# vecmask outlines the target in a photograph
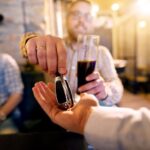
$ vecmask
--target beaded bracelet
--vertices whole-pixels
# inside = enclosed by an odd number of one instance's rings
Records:
[[[23,36],[20,41],[19,45],[20,51],[24,58],[25,56],[27,59],[27,51],[26,46],[25,46],[28,40],[32,38],[36,37],[39,35],[37,33],[29,32],[24,35]]]

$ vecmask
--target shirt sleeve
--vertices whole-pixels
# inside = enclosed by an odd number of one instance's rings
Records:
[[[108,96],[105,101],[100,101],[100,104],[103,105],[107,106],[111,106],[118,103],[121,99],[123,92],[123,86],[121,80],[119,78],[114,65],[113,59],[108,49],[102,46],[100,46],[99,51],[98,64],[98,66],[97,66],[101,76],[102,76],[105,82],[107,92]]]
[[[9,93],[18,93],[22,94],[23,92],[23,86],[24,88],[23,83],[21,77],[21,76],[18,64],[17,63],[12,57],[6,54],[5,53],[3,60],[4,58],[5,67],[4,71],[5,81],[6,86]]]
[[[149,128],[150,122],[150,112],[147,108],[142,108],[137,111],[132,109],[126,108],[116,108],[100,107],[98,108],[94,108],[86,124],[84,132],[85,136],[86,139],[88,143],[93,145],[96,149],[101,150],[118,150],[123,149],[128,150],[132,150],[136,149],[141,150],[146,149],[150,149],[150,141],[149,143],[150,136],[150,132]]]

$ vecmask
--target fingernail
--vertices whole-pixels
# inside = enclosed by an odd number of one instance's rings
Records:
[[[90,80],[89,79],[89,77],[86,77],[86,81]]]
[[[81,92],[81,90],[82,89],[78,88],[78,91]]]
[[[40,84],[38,85],[43,86],[43,83],[41,82],[38,83]]]
[[[39,82],[37,82],[33,85],[35,86],[39,84]]]
[[[66,74],[67,72],[68,71],[64,68],[59,68],[59,73],[62,74]]]

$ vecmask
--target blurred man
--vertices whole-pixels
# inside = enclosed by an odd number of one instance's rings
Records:
[[[15,113],[16,108],[22,99],[23,88],[23,84],[21,79],[20,72],[19,68],[16,62],[12,57],[7,54],[0,54],[0,134],[7,134],[19,132],[13,121],[12,117],[12,113]]]
[[[91,11],[92,7],[91,3],[87,0],[77,0],[79,1],[72,2],[68,8],[67,12],[67,16],[66,25],[67,23],[68,37],[64,38],[65,44],[67,51],[67,60],[63,60],[66,56],[63,43],[60,39],[55,37],[49,36],[42,36],[34,34],[29,33],[24,36],[21,43],[21,48],[23,52],[28,58],[31,63],[38,64],[45,70],[50,74],[55,74],[57,70],[53,69],[58,65],[60,73],[64,74],[67,72],[67,77],[72,90],[74,95],[77,90],[77,79],[76,75],[77,57],[77,47],[78,49],[77,36],[80,34],[91,34],[93,29]],[[118,103],[121,99],[123,91],[123,87],[121,82],[119,79],[114,66],[112,57],[109,51],[106,47],[99,46],[98,53],[98,58],[96,62],[98,71],[96,71],[86,77],[88,83],[80,87],[79,87],[78,91],[81,93],[86,92],[95,95],[98,99],[101,105],[111,106]],[[58,63],[54,61],[56,52],[58,55]],[[65,68],[67,62],[67,70]]]

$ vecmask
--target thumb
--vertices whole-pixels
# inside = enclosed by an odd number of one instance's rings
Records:
[[[98,100],[94,95],[85,93],[81,93],[83,94],[80,94],[80,102],[86,103],[85,104],[85,105],[92,106],[98,106],[99,105]]]

